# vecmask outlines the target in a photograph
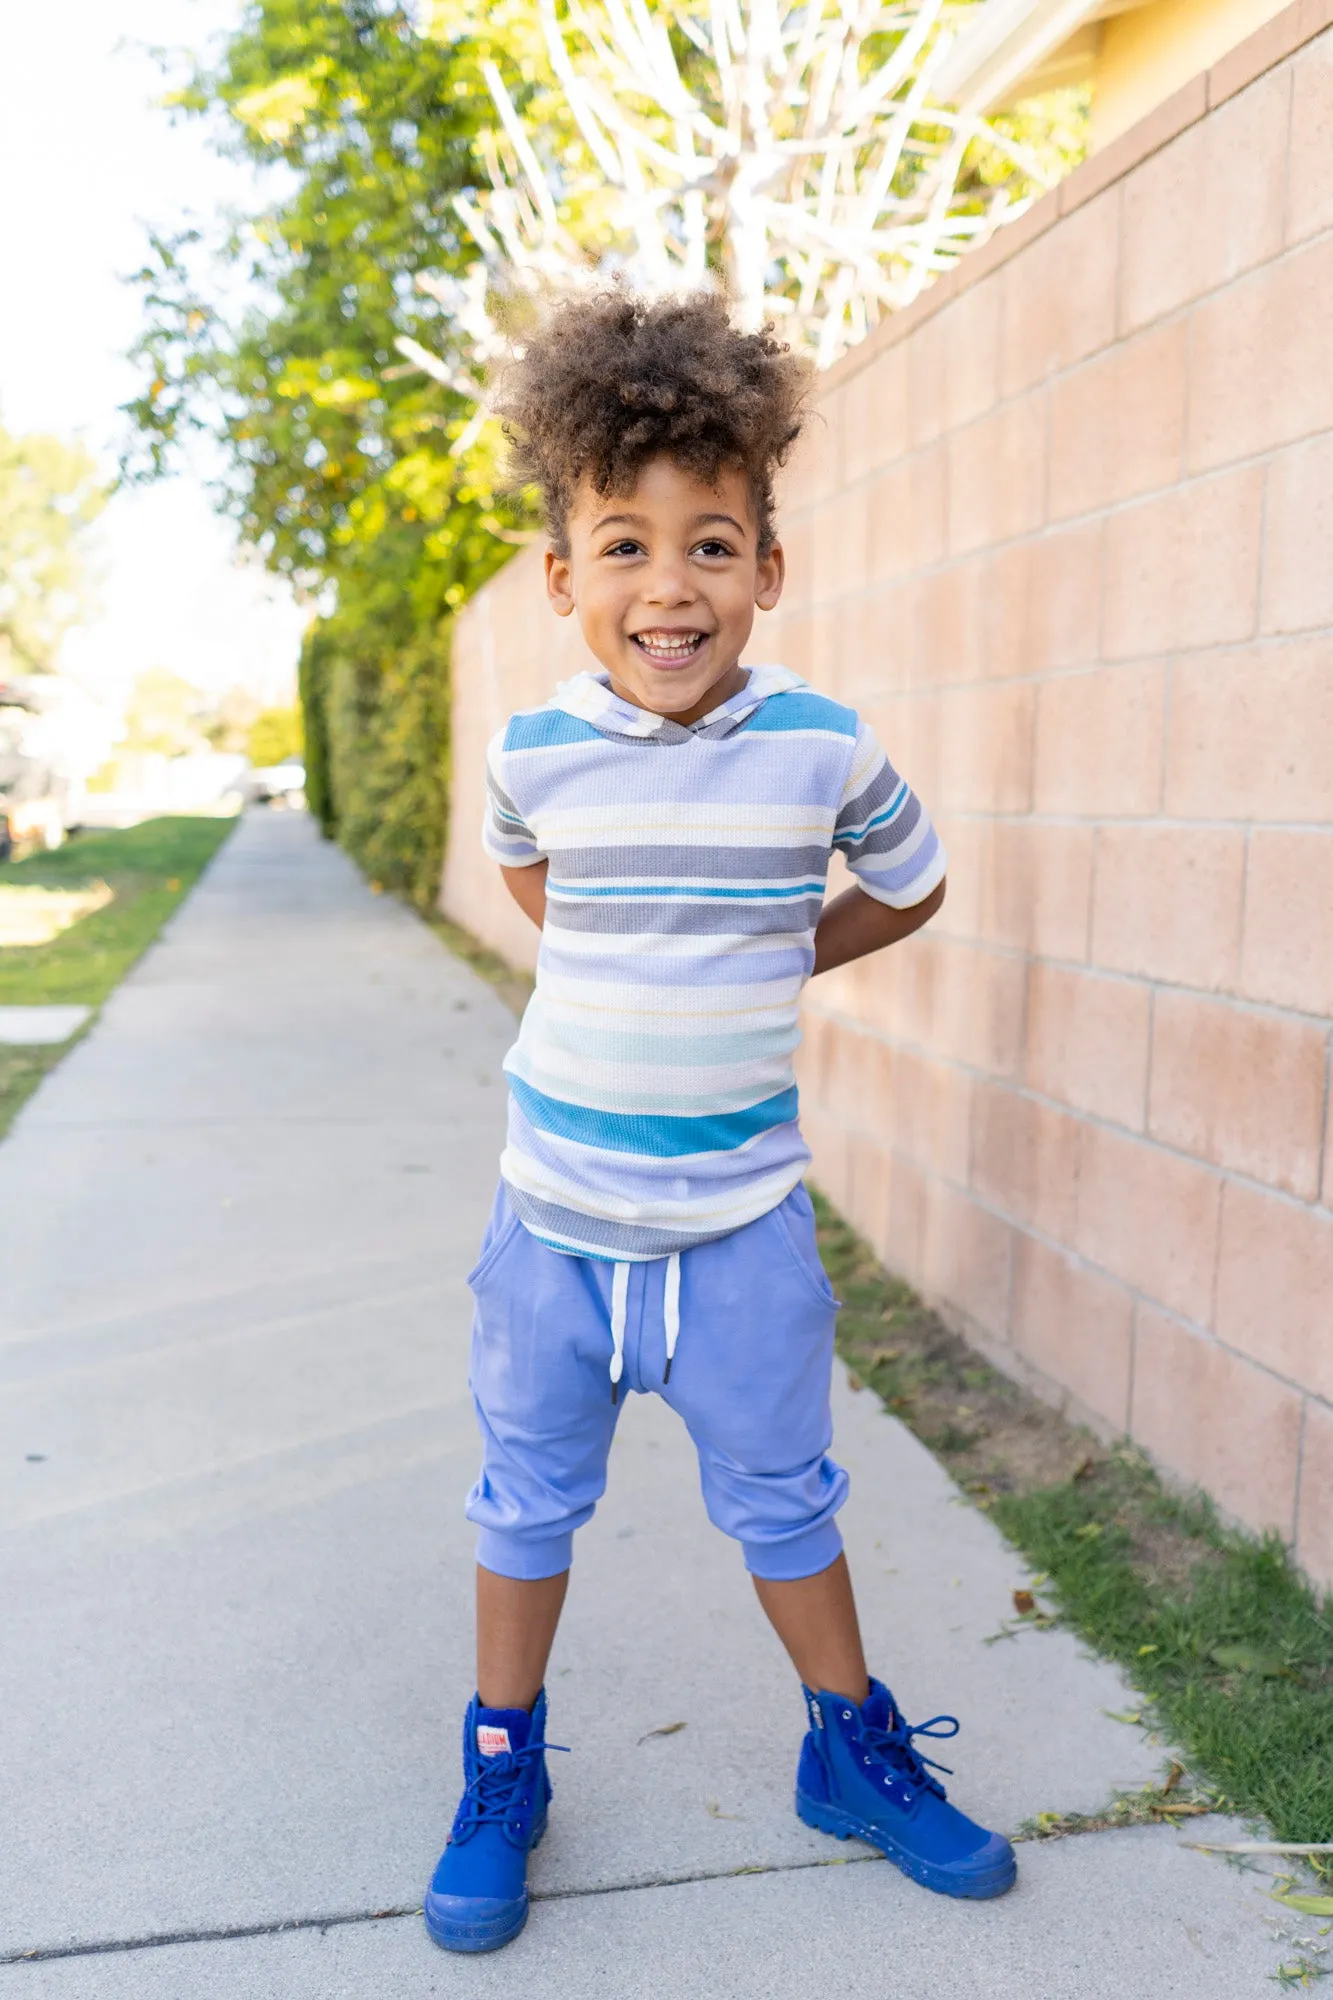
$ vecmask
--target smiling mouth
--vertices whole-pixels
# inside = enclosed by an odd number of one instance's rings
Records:
[[[656,665],[672,667],[687,663],[695,658],[710,635],[697,631],[648,630],[630,635],[635,647]]]

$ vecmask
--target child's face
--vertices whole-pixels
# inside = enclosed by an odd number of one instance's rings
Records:
[[[547,594],[560,616],[577,611],[584,638],[622,699],[685,723],[696,720],[744,684],[739,658],[749,638],[756,608],[773,609],[781,593],[785,560],[777,543],[760,558],[747,478],[736,468],[723,469],[715,486],[704,483],[666,457],[649,461],[629,495],[600,496],[586,486],[577,494],[568,519],[569,557],[546,553]]]

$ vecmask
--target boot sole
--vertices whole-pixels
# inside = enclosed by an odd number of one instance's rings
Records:
[[[908,1877],[934,1892],[961,1899],[989,1900],[1007,1892],[1016,1880],[1017,1869],[1014,1857],[993,1870],[963,1877],[926,1861],[907,1850],[883,1830],[826,1803],[815,1800],[797,1790],[795,1808],[800,1819],[811,1827],[841,1839],[856,1838],[879,1850]]]
[[[513,1915],[488,1927],[432,1922],[428,1897],[423,1911],[425,1926],[431,1939],[444,1950],[461,1953],[483,1953],[501,1949],[520,1935],[530,1915],[530,1897],[525,1887],[522,1901],[513,1905]],[[546,1822],[544,1818],[529,1847],[529,1855],[540,1843],[546,1830]]]

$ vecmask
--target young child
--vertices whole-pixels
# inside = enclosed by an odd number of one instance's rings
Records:
[[[511,1103],[500,1185],[476,1270],[471,1380],[485,1454],[466,1512],[478,1527],[477,1692],[464,1721],[465,1792],[424,1906],[431,1937],[452,1951],[485,1951],[515,1938],[527,1919],[526,1862],[547,1821],[544,1672],[567,1587],[574,1532],[594,1513],[624,1392],[657,1393],[682,1417],[698,1450],[704,1501],[713,1524],[739,1541],[760,1600],[804,1687],[809,1722],[796,1773],[796,1811],[810,1826],[871,1842],[917,1882],[951,1896],[995,1897],[1015,1880],[1014,1850],[951,1806],[912,1737],[957,1733],[952,1717],[913,1730],[882,1683],[868,1676],[836,1515],[848,1493],[848,1475],[828,1456],[835,1303],[817,1251],[792,1065],[805,979],[909,937],[943,902],[946,857],[928,816],[863,722],[780,666],[741,667],[756,608],[773,609],[784,585],[771,482],[801,428],[807,371],[770,333],[740,334],[710,296],[648,304],[616,291],[557,309],[507,383],[503,408],[521,475],[540,484],[548,513],[547,594],[558,616],[576,615],[599,671],[579,674],[541,708],[516,715],[489,748],[485,843],[519,906],[542,930],[536,989],[506,1063]],[[848,860],[858,885],[823,903],[832,848]]]

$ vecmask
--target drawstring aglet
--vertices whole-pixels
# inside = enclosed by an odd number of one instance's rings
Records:
[[[673,1357],[668,1355],[665,1365],[663,1377],[664,1387],[670,1380],[672,1367]]]

